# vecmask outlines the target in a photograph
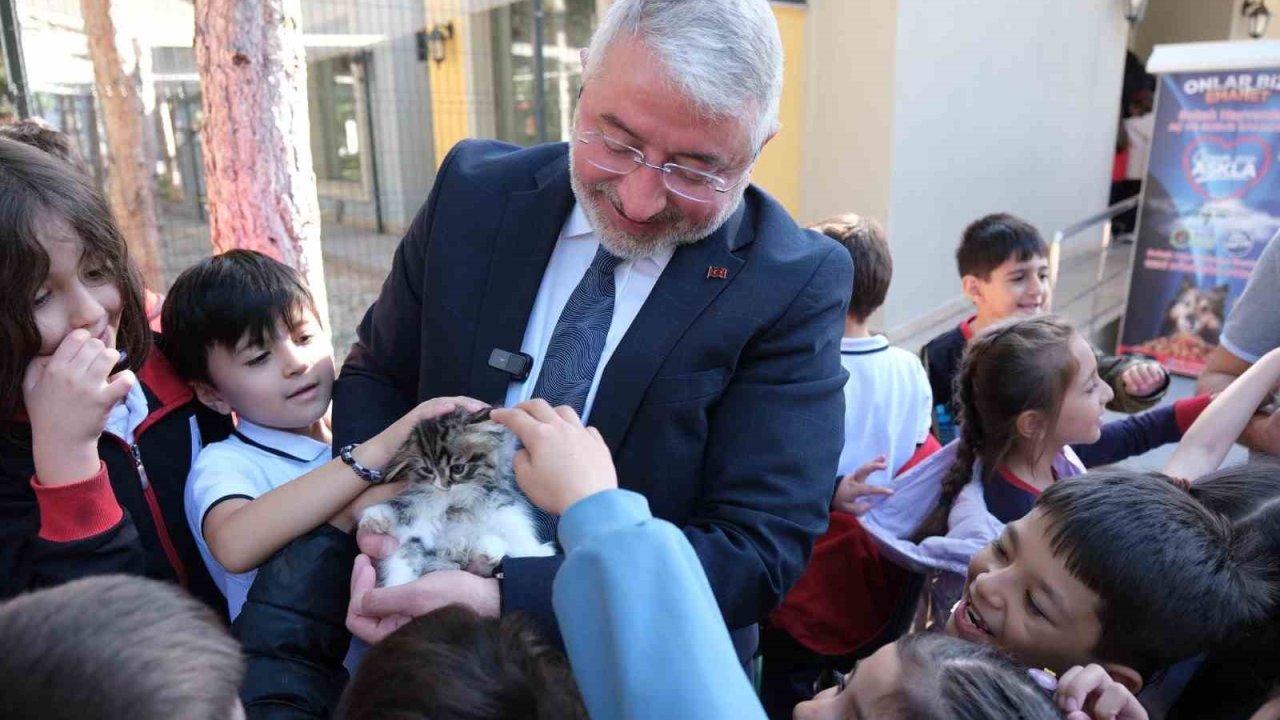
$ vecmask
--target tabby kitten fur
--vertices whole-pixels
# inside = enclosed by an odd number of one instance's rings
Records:
[[[360,529],[395,536],[400,543],[394,554],[376,563],[379,587],[405,584],[435,570],[462,569],[489,578],[502,558],[554,555],[554,545],[539,543],[533,519],[533,509],[515,484],[512,461],[517,444],[513,433],[488,419],[488,409],[474,414],[459,410],[420,422],[386,468],[382,482],[408,481],[406,489],[388,502],[366,508],[360,522]]]

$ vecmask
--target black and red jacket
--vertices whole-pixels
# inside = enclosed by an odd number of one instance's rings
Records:
[[[208,574],[187,525],[184,510],[184,488],[193,457],[202,445],[225,438],[231,428],[229,420],[203,407],[156,347],[137,374],[150,412],[137,429],[133,446],[106,432],[97,442],[101,466],[98,474],[67,486],[42,487],[35,481],[29,424],[14,420],[0,429],[0,598],[86,576],[113,573],[136,574],[175,582],[225,614],[225,601]]]

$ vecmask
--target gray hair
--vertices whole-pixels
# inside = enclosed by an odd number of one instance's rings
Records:
[[[716,120],[740,116],[745,111],[758,113],[750,131],[751,151],[756,152],[776,128],[783,76],[783,53],[778,27],[767,0],[616,0],[607,12],[590,43],[585,81],[597,72],[610,44],[621,36],[636,37],[662,60],[673,83],[705,116]]]

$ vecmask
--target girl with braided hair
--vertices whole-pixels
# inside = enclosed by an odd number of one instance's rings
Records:
[[[1039,494],[1058,480],[1081,475],[1087,467],[1109,464],[1177,440],[1209,403],[1209,396],[1188,399],[1108,424],[1102,419],[1113,390],[1098,378],[1096,358],[1086,340],[1060,317],[1042,316],[995,325],[974,338],[967,348],[954,388],[960,423],[958,439],[895,481],[892,494],[859,519],[893,561],[928,575],[930,599],[924,624],[935,618],[945,619],[958,596],[970,558],[1000,534],[1004,525],[1027,515]]]

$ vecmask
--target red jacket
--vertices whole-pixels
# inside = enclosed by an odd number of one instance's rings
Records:
[[[883,560],[874,541],[854,516],[843,512],[833,511],[827,533],[818,539],[805,572],[770,617],[769,625],[783,630],[803,646],[821,655],[836,656],[849,654],[876,637],[890,620],[909,572],[890,562]],[[905,472],[941,447],[931,434],[897,474]]]
[[[226,605],[206,570],[187,525],[183,508],[185,483],[193,456],[201,445],[224,438],[230,431],[229,420],[202,407],[159,350],[154,347],[138,374],[150,411],[138,428],[133,446],[104,432],[97,447],[102,462],[98,474],[67,486],[45,487],[35,482],[29,424],[12,422],[0,432],[0,598],[98,573],[128,573],[175,581],[216,608]]]

